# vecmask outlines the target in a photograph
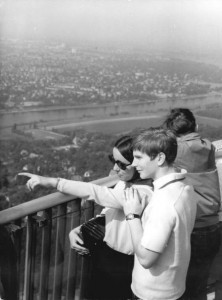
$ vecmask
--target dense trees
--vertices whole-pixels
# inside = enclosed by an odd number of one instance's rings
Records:
[[[70,137],[59,141],[22,141],[18,140],[2,141],[1,144],[0,154],[2,158],[1,166],[0,181],[2,191],[9,196],[12,205],[30,200],[52,192],[50,189],[36,189],[31,193],[27,191],[24,180],[16,178],[16,175],[22,171],[26,171],[37,174],[55,177],[61,177],[69,179],[77,178],[83,180],[91,180],[107,176],[112,166],[107,157],[111,150],[116,138],[116,136],[91,133],[86,132],[81,130],[80,132],[70,133]],[[72,140],[73,136],[78,136],[77,142],[79,148],[74,148]],[[71,146],[64,149],[57,149],[58,146],[68,145]],[[88,171],[88,177],[84,179],[84,174]]]

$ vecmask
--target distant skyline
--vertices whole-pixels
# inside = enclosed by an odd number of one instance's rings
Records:
[[[145,49],[162,52],[169,51],[185,53],[189,52],[201,55],[207,55],[212,56],[221,54],[222,48],[222,0],[59,0],[55,1],[51,0],[0,0],[0,32],[2,38],[11,38],[24,39],[28,38],[41,39],[56,39],[74,42],[90,43],[94,46],[100,45],[109,46],[122,46]]]

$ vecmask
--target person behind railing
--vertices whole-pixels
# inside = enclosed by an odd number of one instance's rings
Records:
[[[206,290],[211,266],[220,246],[220,234],[219,217],[220,201],[221,201],[218,175],[215,163],[215,149],[212,143],[208,140],[203,138],[198,134],[196,120],[192,112],[186,108],[173,108],[170,112],[163,124],[163,127],[169,129],[177,136],[178,150],[174,165],[179,168],[184,169],[188,172],[187,177],[188,182],[194,185],[195,190],[198,194],[199,198],[198,207],[198,211],[194,229],[191,236],[191,259],[187,277],[187,295],[190,299],[201,300],[207,299]]]
[[[93,265],[92,288],[90,295],[90,299],[126,299],[131,297],[131,290],[130,286],[133,266],[133,247],[129,228],[122,209],[124,197],[124,191],[128,188],[137,189],[144,208],[150,200],[152,193],[152,180],[141,180],[139,175],[135,168],[131,166],[133,160],[132,137],[128,136],[124,136],[117,140],[114,146],[112,155],[109,156],[114,165],[113,169],[119,178],[119,181],[113,189],[91,183],[72,181],[70,180],[44,177],[28,173],[20,173],[19,175],[29,176],[30,180],[26,184],[31,191],[37,185],[56,187],[59,191],[89,200],[93,200],[99,204],[106,207],[103,211],[106,221],[104,242],[91,253]],[[80,232],[82,227],[80,226],[71,231],[69,236],[71,247],[81,254],[86,254],[90,251],[84,247]]]
[[[153,178],[154,191],[150,203],[146,207],[144,211],[136,190],[125,190],[124,212],[129,223],[135,254],[135,258],[131,286],[136,299],[150,300],[153,299],[159,300],[168,299],[172,300],[183,299],[183,295],[185,288],[186,275],[189,263],[190,255],[190,236],[194,225],[196,214],[196,194],[192,186],[185,183],[185,174],[177,172],[173,165],[177,152],[177,143],[175,135],[171,131],[158,128],[151,128],[140,133],[135,139],[133,145],[133,151],[134,159],[132,165],[136,168],[140,175],[141,179]]]

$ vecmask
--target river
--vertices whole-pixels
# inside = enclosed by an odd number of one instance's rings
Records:
[[[215,103],[222,103],[222,94],[209,94],[211,95],[186,98],[174,100],[165,99],[156,101],[140,102],[135,102],[113,103],[101,105],[93,105],[70,107],[51,108],[39,109],[34,109],[26,111],[18,111],[0,112],[0,133],[7,131],[10,132],[15,123],[18,130],[19,129],[27,129],[31,128],[35,125],[42,128],[49,129],[53,127],[56,127],[63,131],[69,127],[82,127],[87,129],[91,129],[95,128],[95,131],[104,131],[109,132],[109,127],[112,132],[120,131],[123,132],[138,127],[156,126],[160,124],[162,118],[172,107],[187,107],[194,111],[200,110],[204,110],[210,107]],[[148,118],[152,124],[147,124]]]

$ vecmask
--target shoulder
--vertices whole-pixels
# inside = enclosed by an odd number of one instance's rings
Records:
[[[188,146],[190,147],[198,145],[199,147],[201,146],[203,147],[214,148],[213,143],[212,145],[211,141],[206,138],[201,137],[198,132],[194,132],[178,137],[177,140],[178,146]]]
[[[193,193],[193,189],[192,185],[188,185],[186,179],[186,174],[182,176],[184,176],[182,180],[176,180],[162,188],[158,189],[155,190],[155,199],[157,199],[158,203],[161,203],[161,205],[165,205],[164,206],[171,203],[172,204],[173,204],[181,197],[187,194],[191,194]]]

